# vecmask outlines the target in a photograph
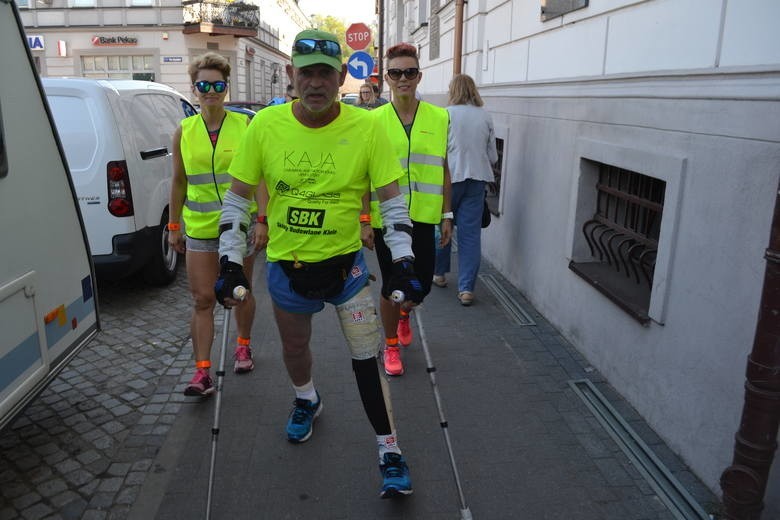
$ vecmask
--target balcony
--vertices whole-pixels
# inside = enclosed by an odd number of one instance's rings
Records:
[[[182,2],[184,18],[184,34],[202,33],[217,35],[231,35],[237,37],[249,37],[256,36],[259,25],[258,6],[241,2],[229,2],[186,0]]]

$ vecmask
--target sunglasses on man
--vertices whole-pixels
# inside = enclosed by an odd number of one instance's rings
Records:
[[[387,75],[393,80],[399,80],[402,75],[409,80],[415,79],[419,73],[419,68],[413,67],[408,68],[404,69],[395,68],[387,69]]]
[[[213,87],[215,93],[221,93],[225,91],[227,87],[227,82],[223,81],[218,81],[212,82],[201,80],[194,83],[194,85],[200,93],[208,93],[211,89]]]
[[[318,51],[322,54],[333,57],[339,56],[341,53],[340,45],[336,42],[328,40],[306,39],[300,39],[295,42],[293,48],[294,51],[302,55],[307,55]]]

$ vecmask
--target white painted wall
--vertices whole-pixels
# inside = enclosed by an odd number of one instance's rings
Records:
[[[540,0],[471,0],[466,6],[462,70],[476,78],[506,149],[501,214],[483,234],[483,254],[590,360],[715,493],[721,495],[718,479],[731,460],[743,402],[746,358],[752,347],[765,264],[763,253],[767,245],[780,167],[780,2],[773,0],[590,0],[588,7],[545,22],[539,19]],[[568,269],[568,263],[577,250],[580,165],[582,157],[599,160],[661,178],[667,181],[667,198],[650,313],[654,320],[645,328]],[[441,8],[441,57],[433,62],[427,59],[428,30],[405,31],[403,38],[421,45],[424,99],[444,104],[451,75],[455,1]],[[765,518],[780,518],[780,462],[776,458],[766,497]],[[397,32],[390,19],[387,34]]]

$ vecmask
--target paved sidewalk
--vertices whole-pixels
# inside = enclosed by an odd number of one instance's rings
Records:
[[[467,505],[474,519],[658,520],[675,518],[569,385],[570,380],[588,379],[593,383],[707,512],[717,510],[717,499],[687,469],[648,426],[570,344],[484,261],[482,273],[492,274],[532,317],[536,325],[518,325],[484,284],[478,284],[474,306],[459,306],[451,273],[449,289],[434,288],[415,316],[415,342],[402,352],[407,374],[390,380],[399,441],[410,466],[415,492],[403,500],[379,500],[380,479],[373,432],[364,414],[335,312],[329,305],[313,322],[314,380],[325,405],[308,443],[294,446],[286,441],[284,427],[294,396],[280,357],[281,347],[265,285],[261,261],[256,269],[255,292],[258,301],[253,340],[256,370],[240,377],[232,373],[231,345],[223,394],[212,519],[413,519],[428,520],[461,518],[460,505],[420,341],[419,324],[423,323]],[[130,510],[129,518],[166,520],[204,518],[215,400],[186,399]],[[181,392],[190,374],[186,369],[174,391]],[[369,263],[376,272],[374,254],[368,253]],[[212,360],[218,363],[219,339]]]

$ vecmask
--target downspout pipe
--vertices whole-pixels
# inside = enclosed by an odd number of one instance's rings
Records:
[[[384,57],[384,0],[376,0],[375,4],[378,16],[378,45],[377,49],[378,83],[379,91],[381,96],[383,88],[383,81],[384,73],[383,74]]]
[[[724,470],[720,482],[723,493],[723,502],[726,520],[760,520],[769,473],[777,447],[778,428],[780,421],[780,189],[779,185],[775,205],[769,244],[765,256],[767,262],[758,319],[752,352],[748,357],[746,375],[744,404],[739,428],[737,432],[732,465]]]
[[[453,76],[461,73],[462,67],[463,38],[464,10],[465,0],[456,0],[455,7],[454,37],[453,60]]]

